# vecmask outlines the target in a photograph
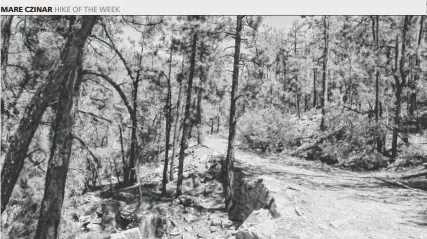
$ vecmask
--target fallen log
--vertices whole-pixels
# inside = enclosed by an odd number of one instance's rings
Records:
[[[418,177],[427,176],[427,172],[424,172],[420,173],[411,175],[403,176],[402,175],[401,179],[407,179],[414,178]]]
[[[410,187],[406,185],[401,183],[401,182],[394,180],[389,180],[373,176],[372,177],[380,181],[387,183],[391,185],[400,187],[409,189]]]
[[[408,189],[416,189],[427,190],[427,179],[417,179],[407,180],[403,180],[391,179],[393,180],[377,177],[371,175],[371,177],[372,177],[378,180],[394,186],[396,186]]]
[[[422,189],[423,190],[427,190],[427,179],[414,179],[406,181],[405,180],[404,184],[412,188]]]

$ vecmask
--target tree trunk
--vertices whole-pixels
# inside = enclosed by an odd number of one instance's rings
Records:
[[[174,178],[173,172],[174,168],[174,164],[176,153],[176,142],[178,138],[179,134],[179,130],[180,120],[179,121],[180,115],[180,107],[182,95],[182,80],[183,74],[181,78],[180,74],[178,77],[179,89],[178,97],[176,107],[176,113],[174,129],[173,142],[173,149],[172,153],[170,171],[170,175],[169,175],[171,182]]]
[[[1,57],[1,78],[0,91],[3,92],[3,90],[1,87],[5,85],[7,73],[8,52],[9,50],[11,31],[11,25],[13,18],[13,16],[4,16],[3,18],[2,16],[1,29],[2,40]],[[9,112],[6,108],[10,108],[6,102],[4,100],[2,95],[1,100],[1,129],[3,133],[3,127],[5,120],[5,116],[6,114],[9,118]],[[30,79],[28,78],[26,74],[26,79]],[[19,96],[21,93],[20,91]]]
[[[417,82],[420,78],[420,73],[416,72],[414,76],[414,80],[411,85],[411,96],[410,98],[411,100],[410,115],[413,116],[415,111],[417,112],[417,117],[416,115],[417,121],[417,127],[419,132],[421,132],[421,128],[418,115],[417,99],[416,84]],[[421,16],[420,17],[420,23],[418,37],[417,48],[417,52],[415,58],[415,67],[417,70],[420,66],[421,60],[420,62],[419,51],[421,46],[423,30],[424,30],[423,23],[424,25],[425,16],[423,15]]]
[[[401,103],[401,97],[402,89],[399,85],[396,89],[395,96],[396,97],[395,104],[395,111],[394,124],[392,142],[392,158],[393,162],[396,158],[397,156],[397,147],[398,133],[400,121]]]
[[[296,89],[296,107],[297,115],[299,119],[301,118],[300,115],[300,99],[299,88],[297,84]]]
[[[183,171],[184,165],[184,157],[185,157],[184,153],[187,146],[187,137],[189,133],[190,125],[190,112],[192,88],[193,81],[195,68],[195,62],[198,33],[197,35],[196,29],[193,35],[192,48],[192,52],[190,66],[190,72],[187,91],[187,99],[185,107],[185,112],[184,116],[183,129],[182,137],[180,145],[178,175],[176,196],[180,196],[182,193]]]
[[[329,32],[328,27],[329,29],[328,22],[328,17],[324,15],[324,57],[323,66],[322,87],[322,94],[321,103],[322,111],[321,109],[322,116],[321,121],[320,130],[323,131],[326,129],[325,120],[326,115],[325,105],[326,107],[327,93],[327,72],[328,54],[328,50]]]
[[[4,85],[6,78],[6,70],[8,59],[8,55],[10,42],[11,30],[11,26],[13,18],[13,16],[6,16],[2,17],[1,28],[2,38],[1,59],[1,69],[2,73],[1,77],[2,81],[2,85]]]
[[[201,108],[202,102],[203,86],[205,79],[205,73],[202,64],[199,67],[200,74],[199,81],[198,91],[197,100],[197,137],[198,145],[202,145],[203,143],[203,134],[202,129],[203,125],[202,116],[202,106]],[[201,64],[205,61],[203,59],[204,45],[203,41],[201,41],[200,60]]]
[[[217,120],[217,128],[216,132],[218,135],[219,132],[220,120],[219,116],[216,116]]]
[[[317,79],[316,78],[317,74],[316,69],[313,69],[313,107],[316,107],[317,105],[317,92],[316,83]]]
[[[124,184],[125,186],[129,186],[134,185],[137,181],[137,177],[139,177],[139,175],[137,175],[137,167],[139,167],[139,162],[137,162],[137,150],[138,144],[137,131],[138,127],[137,116],[137,106],[138,86],[140,74],[138,70],[137,75],[137,76],[133,83],[132,96],[133,105],[133,109],[131,115],[131,121],[132,125],[131,132],[131,137],[130,156],[127,170],[129,170],[129,178],[128,178],[124,180]]]
[[[395,94],[396,98],[395,105],[395,110],[394,125],[392,143],[392,161],[395,162],[397,155],[397,145],[399,126],[400,122],[401,104],[401,95],[404,87],[406,83],[407,73],[405,69],[405,63],[406,45],[408,40],[407,38],[407,34],[411,20],[412,16],[405,16],[403,25],[402,34],[401,52],[400,57],[400,61],[398,62],[399,57],[398,52],[399,52],[398,45],[398,37],[397,35],[396,40],[395,53],[396,51],[395,60],[395,71],[393,76],[395,80],[396,90]],[[400,74],[400,80],[397,73],[398,69]]]
[[[166,136],[165,142],[166,140],[165,147],[165,157],[163,175],[162,190],[163,194],[166,194],[166,185],[168,182],[168,167],[169,161],[168,163],[170,135],[172,115],[171,104],[171,81],[170,76],[171,78],[172,65],[173,49],[173,45],[171,45],[170,50],[169,69],[167,83],[167,92],[166,107],[165,105],[166,111],[166,127],[165,138]]]
[[[119,133],[121,148],[122,157],[122,161],[124,169],[128,168],[128,166],[126,162],[126,158],[124,148],[123,139],[123,135],[122,128],[119,124]],[[129,171],[127,170],[123,170],[123,180],[127,180],[125,179],[129,178]]]
[[[375,119],[377,126],[378,130],[380,129],[379,125],[380,113],[380,105],[379,92],[379,88],[380,72],[378,68],[376,69],[375,82],[375,110],[374,108],[375,115]],[[375,48],[377,60],[378,62],[379,56],[379,16],[375,16],[375,19],[373,19],[373,30],[374,28],[373,36],[375,43]],[[384,143],[383,141],[385,137],[382,134],[382,132],[379,132],[379,135],[376,136],[376,140],[377,152],[380,153],[384,153]]]
[[[333,79],[332,81],[331,76],[330,69],[328,69],[327,84],[327,100],[328,102],[332,102],[332,93]]]
[[[80,50],[76,68],[72,69],[68,75],[65,85],[61,88],[57,106],[57,110],[55,120],[53,127],[54,134],[46,177],[44,196],[41,205],[40,214],[35,238],[58,238],[58,228],[61,218],[61,212],[64,198],[66,181],[73,141],[72,134],[72,129],[74,117],[73,114],[74,89],[76,82],[81,80],[81,62],[83,52]]]
[[[351,60],[349,59],[350,68],[349,73],[349,86],[348,95],[349,107],[352,108],[353,103],[353,99],[352,94],[353,96],[352,89],[352,85],[353,87],[352,80],[352,73]]]
[[[213,135],[213,130],[214,122],[214,118],[210,118],[211,124],[210,135]]]
[[[1,190],[2,212],[3,212],[9,200],[11,194],[24,164],[24,160],[27,154],[28,148],[41,120],[43,114],[49,104],[68,80],[71,73],[76,69],[79,62],[79,58],[83,52],[84,44],[96,21],[97,16],[82,16],[82,27],[68,38],[63,50],[59,61],[55,65],[48,75],[46,81],[35,94],[26,108],[18,128],[14,135],[4,162],[1,175]]]
[[[308,104],[308,100],[307,95],[308,94],[304,93],[304,111],[305,113],[308,109],[308,105],[306,104]]]
[[[239,66],[240,58],[240,54],[241,36],[243,16],[237,16],[237,23],[235,37],[235,42],[234,59],[232,81],[231,101],[230,105],[229,126],[229,132],[227,152],[225,163],[222,167],[223,174],[224,178],[224,184],[225,206],[227,211],[229,211],[232,205],[233,191],[233,180],[234,154],[235,148],[234,148],[236,133],[236,125],[237,121],[236,114],[236,103],[238,91]]]

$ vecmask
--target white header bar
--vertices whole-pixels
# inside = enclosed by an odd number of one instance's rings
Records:
[[[426,15],[426,0],[408,0],[404,1],[394,0],[354,0],[350,1],[346,0],[210,0],[206,1],[200,0],[102,0],[82,0],[64,1],[60,2],[57,0],[1,0],[2,15],[239,15],[237,14],[246,15]]]

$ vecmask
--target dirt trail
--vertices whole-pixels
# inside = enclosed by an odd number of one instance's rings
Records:
[[[276,222],[276,238],[427,238],[427,193],[423,191],[388,187],[380,184],[368,173],[352,172],[326,166],[322,171],[320,162],[311,162],[288,156],[262,156],[240,150],[237,150],[236,155],[237,165],[245,168],[246,172],[253,177],[262,177],[274,195],[281,217]],[[226,139],[206,138],[206,145],[216,151],[225,152],[227,144]],[[385,176],[383,172],[376,172],[375,176]]]

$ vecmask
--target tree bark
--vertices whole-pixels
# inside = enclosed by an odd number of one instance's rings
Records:
[[[124,149],[123,140],[123,135],[122,128],[119,124],[119,131],[120,143],[121,147],[122,161],[124,168],[128,168],[126,161],[126,158]],[[123,180],[124,180],[129,177],[129,171],[125,170],[123,172]],[[119,177],[118,180],[119,182]]]
[[[325,15],[323,20],[324,26],[324,54],[323,65],[322,86],[322,90],[321,105],[322,109],[321,110],[322,116],[321,121],[320,130],[323,131],[326,129],[325,120],[326,114],[325,105],[326,107],[327,93],[327,72],[328,54],[328,50],[329,32],[329,28],[328,17],[326,16]]]
[[[401,95],[404,87],[406,83],[407,72],[404,66],[405,64],[405,57],[408,38],[407,40],[407,34],[411,20],[412,16],[405,16],[403,21],[402,38],[401,46],[400,61],[398,61],[399,57],[398,52],[399,52],[398,45],[398,35],[396,38],[396,43],[395,50],[396,54],[395,59],[395,67],[393,76],[395,80],[396,90],[395,95],[396,99],[395,104],[395,112],[393,133],[392,142],[392,161],[395,161],[397,154],[397,145],[399,126],[400,122],[401,104]],[[399,69],[399,73],[397,72]]]
[[[173,142],[173,149],[172,153],[170,171],[170,175],[169,175],[171,182],[174,178],[174,174],[173,176],[174,170],[174,165],[176,153],[176,145],[179,134],[179,130],[180,120],[179,121],[180,116],[180,112],[181,106],[180,107],[182,95],[182,80],[183,74],[178,76],[179,89],[177,102],[176,107],[176,113],[174,129]]]
[[[8,55],[10,42],[11,30],[11,26],[13,18],[13,16],[6,16],[2,17],[1,28],[2,38],[1,59],[1,68],[2,74],[1,78],[3,82],[3,84],[6,78],[6,70],[8,59]]]
[[[397,87],[395,94],[396,99],[395,100],[395,112],[394,123],[392,141],[392,161],[396,161],[395,160],[397,156],[397,143],[399,126],[400,122],[401,102],[401,97],[402,89],[401,87]]]
[[[300,113],[300,97],[298,83],[296,86],[296,109],[297,115],[299,119],[301,118]],[[297,77],[296,79],[298,79]]]
[[[13,16],[4,16],[3,18],[2,16],[1,29],[2,40],[1,57],[1,78],[0,91],[3,92],[2,86],[4,86],[6,81],[8,56],[10,42],[11,30],[11,25],[13,18]],[[10,108],[6,102],[4,100],[2,95],[1,100],[1,128],[3,133],[3,127],[5,120],[5,115],[9,116],[10,114],[7,108],[11,109]],[[27,76],[26,74],[26,79],[30,79]]]
[[[233,68],[232,83],[229,121],[229,135],[228,140],[227,155],[224,164],[222,168],[224,179],[224,184],[225,206],[228,212],[232,206],[233,192],[233,185],[234,177],[233,173],[234,161],[234,154],[235,148],[234,148],[236,133],[236,125],[237,121],[236,114],[236,103],[238,91],[239,66],[240,58],[241,32],[243,27],[242,26],[243,16],[237,16],[237,23],[235,37],[234,61]]]
[[[81,28],[68,38],[60,57],[60,59],[49,73],[45,82],[32,98],[26,108],[17,130],[14,135],[4,162],[1,175],[1,190],[2,212],[3,212],[9,200],[11,194],[21,171],[23,167],[28,148],[41,120],[42,116],[48,105],[58,93],[63,85],[68,81],[71,73],[76,69],[79,62],[79,58],[83,52],[84,44],[96,21],[97,16],[83,16]]]
[[[35,238],[58,238],[58,228],[61,217],[61,212],[64,198],[66,181],[73,142],[72,131],[74,116],[73,117],[74,86],[81,76],[81,65],[82,51],[80,53],[78,66],[69,73],[67,82],[61,88],[57,108],[55,122],[53,126],[54,134],[46,177],[44,196],[41,205],[40,214]]]
[[[421,131],[421,128],[418,115],[417,98],[416,82],[420,79],[420,73],[416,72],[414,76],[414,79],[411,85],[410,84],[411,89],[410,106],[410,110],[409,115],[413,117],[415,110],[417,113],[417,117],[416,115],[417,121],[417,125],[418,131],[422,132]],[[417,52],[415,58],[415,69],[419,69],[421,61],[420,62],[419,51],[421,46],[422,36],[424,28],[423,23],[424,25],[425,16],[423,15],[421,16],[420,17],[420,23],[418,36],[417,45]]]
[[[137,181],[137,177],[139,177],[138,173],[139,162],[137,162],[137,152],[138,142],[137,131],[138,127],[137,116],[137,106],[138,88],[140,75],[140,71],[137,71],[137,76],[135,80],[134,78],[133,85],[132,94],[133,108],[131,116],[132,127],[131,131],[131,135],[130,156],[128,166],[129,166],[127,170],[129,170],[129,178],[125,179],[124,178],[124,182],[125,186],[129,186],[134,185]]]
[[[198,90],[197,101],[197,137],[198,145],[202,145],[203,143],[203,134],[202,129],[203,125],[202,116],[202,106],[201,108],[202,102],[203,86],[205,79],[205,73],[202,65],[200,65],[199,68],[200,75],[199,80]],[[203,41],[201,41],[200,60],[201,64],[204,60],[203,59],[204,45]]]
[[[219,116],[216,116],[217,120],[217,128],[216,132],[218,135],[219,132],[220,120]]]
[[[185,112],[184,116],[183,129],[182,137],[180,145],[179,160],[177,187],[176,196],[180,196],[182,193],[183,169],[184,167],[184,157],[185,157],[184,153],[187,146],[187,138],[189,134],[190,124],[191,124],[190,120],[190,114],[192,87],[194,75],[195,68],[196,48],[197,44],[198,36],[197,30],[194,30],[192,44],[192,52],[190,66],[190,73],[188,82],[187,95],[187,99],[185,107]]]
[[[376,140],[377,152],[380,153],[384,153],[385,150],[384,145],[385,137],[380,130],[379,124],[380,114],[380,109],[379,88],[380,72],[378,68],[376,69],[375,80],[375,107],[374,111],[375,115],[375,120],[377,125],[378,131],[379,131],[377,137],[376,135]],[[375,18],[372,18],[373,28],[373,36],[375,44],[376,58],[376,63],[379,59],[379,26],[379,16],[375,16]]]
[[[170,135],[172,115],[171,104],[171,81],[170,77],[171,77],[172,66],[173,48],[172,43],[170,49],[169,69],[167,81],[167,92],[166,107],[165,105],[166,111],[166,119],[165,138],[166,136],[165,142],[166,140],[165,147],[165,157],[163,174],[162,189],[163,194],[166,194],[166,186],[168,182],[168,175],[169,157],[168,159],[169,153],[169,149]]]
[[[316,80],[317,73],[316,69],[313,69],[313,107],[316,107],[317,105],[317,91],[316,84],[317,78]]]

